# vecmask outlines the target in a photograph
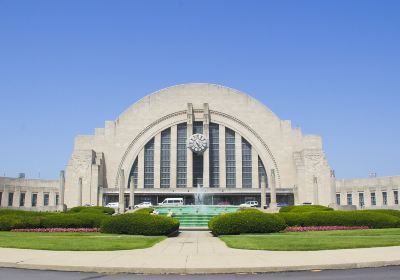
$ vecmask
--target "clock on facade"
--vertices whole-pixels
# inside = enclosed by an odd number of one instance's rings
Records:
[[[202,134],[194,134],[189,138],[188,145],[188,146],[194,153],[201,154],[208,148],[208,142],[206,137]]]

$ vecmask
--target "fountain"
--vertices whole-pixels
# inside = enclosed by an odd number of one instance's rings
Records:
[[[181,228],[208,228],[208,221],[212,218],[222,213],[236,212],[240,208],[236,206],[216,205],[205,205],[205,199],[206,193],[204,189],[198,184],[195,191],[194,196],[195,205],[173,206],[161,206],[155,207],[160,215],[167,215],[173,213],[173,216],[179,220],[181,224]]]

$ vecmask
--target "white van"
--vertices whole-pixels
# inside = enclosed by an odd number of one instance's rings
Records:
[[[183,198],[167,198],[161,203],[159,203],[159,206],[182,206],[183,204]]]
[[[108,203],[105,207],[107,207],[112,208],[117,210],[118,208],[119,210],[119,203],[117,202],[110,202],[112,203]]]

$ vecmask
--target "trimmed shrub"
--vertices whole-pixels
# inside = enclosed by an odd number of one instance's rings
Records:
[[[137,214],[150,214],[155,210],[152,208],[143,208],[139,209],[132,213]]]
[[[262,213],[259,209],[253,208],[241,208],[237,211],[242,212],[258,212]]]
[[[370,228],[393,228],[400,227],[400,218],[391,215],[379,213],[373,213],[365,211],[325,211],[320,212],[313,212],[298,214],[300,213],[280,213],[275,215],[283,218],[288,226],[299,226],[303,227],[310,226],[367,226]]]
[[[42,212],[26,211],[22,210],[6,209],[0,209],[0,216],[37,216],[41,216],[49,214],[46,212]]]
[[[400,211],[391,209],[377,209],[375,210],[364,210],[361,212],[376,213],[385,214],[393,216],[400,218]]]
[[[330,211],[335,211],[333,210],[335,209],[324,206],[318,205],[303,205],[299,206],[292,206],[282,207],[279,212],[282,213],[290,212],[291,213],[302,213],[311,212]]]
[[[61,214],[49,215],[42,218],[41,223],[41,228],[99,228],[104,221],[110,218],[110,216],[99,214],[84,213],[80,213],[72,214]]]
[[[131,214],[125,214],[112,217],[104,222],[103,223],[100,231],[104,233],[123,234],[136,235],[155,236],[168,235],[178,230],[180,224],[178,220],[173,218],[158,215],[140,214],[133,213]]]
[[[5,216],[0,216],[0,231],[10,231],[14,226],[16,222],[18,222],[18,220],[16,218],[16,217],[9,215]]]
[[[270,233],[283,231],[286,227],[284,219],[275,215],[267,214],[260,211],[256,211],[243,211],[232,213],[223,214],[215,217],[209,221],[209,228],[214,235],[233,235],[249,233]]]
[[[93,206],[78,206],[80,207],[75,207],[70,209],[68,212],[69,213],[87,213],[100,214],[98,213],[112,215],[116,212],[115,211],[114,209],[109,207]]]

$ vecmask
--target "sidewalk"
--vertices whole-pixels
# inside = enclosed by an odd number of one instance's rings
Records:
[[[317,269],[344,269],[385,266],[390,265],[400,265],[400,247],[394,247],[306,252],[277,252],[230,249],[224,243],[207,232],[183,232],[177,237],[168,239],[149,249],[106,252],[72,252],[44,251],[0,248],[0,267],[71,271],[119,273],[127,272],[156,274],[173,273],[201,274],[208,273],[270,272],[310,270]]]

